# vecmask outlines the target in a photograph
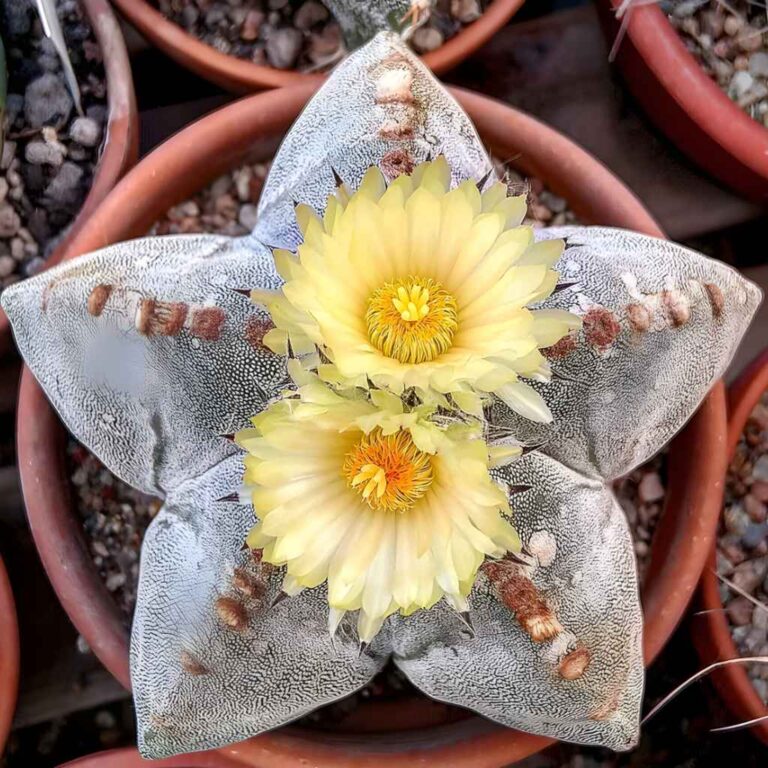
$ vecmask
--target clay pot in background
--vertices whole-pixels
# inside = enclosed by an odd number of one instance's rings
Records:
[[[174,758],[149,761],[142,759],[137,750],[130,748],[103,751],[62,764],[58,768],[237,768],[238,764],[227,758],[215,752],[198,753]]]
[[[628,87],[648,116],[675,144],[699,166],[744,195],[763,203],[768,203],[768,130],[744,113],[703,70],[658,6],[652,3],[631,9],[626,35],[619,48],[616,62]],[[615,18],[615,12],[623,0],[596,0],[609,46],[613,44],[621,24]]]
[[[0,756],[2,755],[10,729],[16,702],[19,676],[19,641],[15,605],[9,580],[2,560],[0,557]]]
[[[111,0],[121,13],[147,40],[182,66],[202,77],[230,91],[241,93],[311,82],[317,85],[325,79],[325,74],[312,74],[261,65],[223,53],[194,37],[162,14],[146,0]],[[423,61],[438,75],[457,65],[477,50],[505,24],[521,6],[524,0],[494,0],[478,20],[467,26],[437,49],[423,56]]]
[[[107,91],[108,120],[104,145],[99,162],[94,174],[91,188],[78,214],[70,224],[68,232],[58,245],[47,262],[49,267],[58,261],[90,215],[128,169],[135,163],[138,156],[138,115],[129,58],[117,19],[106,0],[82,0],[82,4],[99,45],[104,54],[103,59]],[[4,312],[0,308],[0,355],[6,353],[12,346],[9,322]]]
[[[220,751],[243,763],[262,768],[290,768],[308,761],[316,768],[409,767],[500,768],[548,746],[550,740],[497,726],[483,719],[421,697],[402,702],[361,706],[347,732],[324,733],[288,726]],[[155,150],[122,180],[72,244],[67,257],[79,255],[118,241],[142,235],[169,207],[187,198],[221,174],[241,164],[268,159],[314,90],[312,84],[261,93],[220,109],[181,131]],[[28,370],[22,376],[18,421],[19,464],[29,519],[39,553],[65,610],[101,661],[127,688],[130,684],[128,666],[128,634],[116,606],[93,565],[70,493],[64,450],[66,432]],[[646,661],[653,659],[669,637],[689,603],[714,538],[725,470],[725,398],[722,384],[718,384],[680,435],[672,443],[667,504],[654,543],[644,592]],[[453,91],[474,122],[485,144],[499,157],[512,157],[519,172],[540,178],[553,192],[567,199],[575,213],[585,222],[625,227],[660,236],[658,225],[631,192],[598,161],[557,132],[509,106],[466,91]]]
[[[741,656],[733,640],[720,596],[716,568],[716,551],[713,546],[707,565],[702,574],[698,594],[701,612],[691,619],[692,636],[703,665]],[[768,387],[768,349],[767,349],[750,364],[728,391],[728,419],[727,446],[729,459],[734,454],[752,410]],[[733,714],[736,722],[744,722],[768,716],[768,709],[751,683],[745,668],[740,665],[730,665],[714,671],[711,676],[712,681],[727,706]],[[751,731],[768,745],[768,719],[752,727]]]

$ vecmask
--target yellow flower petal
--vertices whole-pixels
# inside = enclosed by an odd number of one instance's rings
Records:
[[[299,388],[252,420],[254,425],[237,434],[236,442],[245,449],[245,491],[261,519],[247,535],[248,546],[262,550],[262,560],[285,567],[283,591],[291,595],[327,582],[330,632],[335,631],[345,612],[356,610],[360,640],[369,643],[387,615],[428,609],[444,596],[461,606],[485,557],[502,557],[508,546],[519,548],[519,541],[504,514],[510,514],[506,496],[488,474],[492,452],[481,438],[481,424],[433,422],[435,406],[407,407],[390,393],[332,389],[316,376],[292,365]],[[365,433],[359,425],[362,417],[374,427]]]

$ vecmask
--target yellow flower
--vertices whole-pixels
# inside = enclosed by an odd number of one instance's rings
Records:
[[[497,183],[481,194],[471,180],[450,191],[450,171],[444,157],[418,166],[411,175],[403,175],[387,186],[379,169],[370,168],[354,195],[343,187],[329,200],[322,220],[306,206],[297,206],[297,217],[305,238],[296,255],[281,250],[275,253],[277,268],[286,282],[279,292],[253,291],[252,299],[267,306],[276,326],[264,339],[275,352],[313,355],[319,348],[332,363],[323,376],[365,387],[367,381],[397,394],[412,387],[425,402],[456,406],[476,416],[482,414],[482,399],[492,392],[525,417],[540,421],[552,420],[543,398],[519,377],[549,379],[549,366],[539,350],[551,345],[579,325],[578,317],[560,310],[531,310],[526,307],[549,296],[559,278],[552,267],[563,251],[563,241],[534,242],[532,228],[519,226],[527,209],[523,197],[507,197],[505,185]]]
[[[489,466],[508,460],[521,452],[512,445],[491,450],[481,438],[480,422],[438,424],[430,420],[431,410],[424,406],[409,412],[398,397],[381,390],[336,392],[291,361],[292,373],[300,386],[295,396],[286,396],[252,420],[253,427],[237,433],[236,441],[246,451],[244,484],[259,520],[246,539],[252,549],[263,549],[263,560],[287,568],[282,589],[290,596],[328,581],[329,629],[333,634],[346,611],[359,611],[357,623],[360,640],[369,643],[388,615],[398,611],[407,614],[433,605],[443,597],[458,611],[467,611],[467,600],[482,560],[520,549],[519,538],[505,516],[510,514],[506,493],[490,479]]]

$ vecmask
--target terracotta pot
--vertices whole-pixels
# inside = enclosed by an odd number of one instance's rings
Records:
[[[445,705],[419,698],[406,704],[373,704],[359,710],[344,732],[324,733],[289,726],[221,751],[249,765],[292,768],[308,758],[316,768],[351,768],[419,765],[458,768],[499,768],[542,748],[550,741],[504,728]],[[162,213],[221,174],[245,161],[268,158],[313,91],[308,85],[262,93],[239,101],[207,116],[165,142],[128,174],[94,215],[67,254],[73,256],[145,233]],[[30,373],[25,370],[20,394],[18,424],[19,462],[30,524],[42,559],[68,615],[105,665],[127,688],[129,684],[127,634],[115,605],[92,564],[69,494],[69,480],[64,460],[65,431]],[[724,466],[725,402],[723,385],[718,384],[672,447],[669,504],[654,544],[645,593],[648,621],[646,627],[646,659],[653,658],[673,631],[695,588],[715,532]],[[477,125],[484,142],[500,157],[514,157],[519,171],[542,178],[550,189],[566,198],[583,221],[621,226],[660,236],[658,225],[628,189],[593,157],[553,130],[509,106],[457,89],[454,93]]]
[[[0,757],[3,753],[5,744],[10,730],[17,694],[19,675],[19,638],[14,599],[6,570],[0,557]]]
[[[100,752],[62,764],[57,768],[237,768],[239,764],[218,753],[212,752],[198,753],[174,758],[152,761],[143,760],[136,749],[126,748]]]
[[[693,639],[703,665],[741,656],[732,638],[720,596],[716,572],[716,552],[713,546],[706,568],[702,573],[698,595],[701,613],[691,619],[691,628]],[[728,456],[733,457],[742,433],[752,410],[768,387],[768,348],[755,359],[728,390],[728,421],[727,442]],[[734,717],[734,722],[744,722],[768,716],[768,710],[750,681],[745,668],[739,665],[731,665],[719,669],[711,674],[711,680]],[[751,731],[768,745],[768,719],[752,727]]]
[[[107,88],[108,123],[104,147],[92,181],[91,188],[78,214],[71,223],[67,233],[48,259],[47,265],[51,266],[62,258],[64,252],[90,215],[128,169],[135,163],[138,156],[138,117],[129,58],[117,19],[106,0],[81,0],[101,50],[105,53],[103,61]],[[0,356],[11,348],[11,334],[8,319],[0,308]]]
[[[150,42],[182,66],[228,90],[238,93],[245,93],[263,89],[313,82],[317,85],[325,78],[324,74],[310,74],[260,65],[221,52],[194,37],[163,15],[147,0],[111,0],[123,16]],[[423,56],[423,61],[438,75],[461,63],[496,33],[509,20],[525,0],[493,0],[490,6],[477,21],[469,25],[439,48]]]
[[[715,82],[707,76],[694,56],[689,52],[661,9],[656,4],[635,7],[631,12],[626,36],[620,45],[616,61],[633,95],[645,110],[648,116],[680,149],[702,168],[743,194],[760,202],[768,203],[768,130],[752,119],[730,100]],[[623,0],[596,0],[609,46],[613,44],[619,29],[614,13]]]

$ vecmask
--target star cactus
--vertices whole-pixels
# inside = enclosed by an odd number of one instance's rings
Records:
[[[630,532],[609,483],[658,451],[684,424],[725,369],[760,301],[760,291],[731,268],[676,244],[616,229],[580,227],[532,232],[519,225],[522,204],[494,182],[490,160],[467,116],[397,36],[383,32],[341,64],[296,122],[277,155],[260,201],[257,227],[249,237],[171,236],[133,240],[79,258],[5,290],[1,298],[24,358],[71,432],[122,479],[165,500],[146,535],[130,649],[140,749],[149,758],[225,745],[282,725],[364,686],[391,659],[425,695],[467,707],[503,725],[572,741],[628,750],[638,739],[643,680],[642,619]],[[489,330],[470,323],[482,316]]]

